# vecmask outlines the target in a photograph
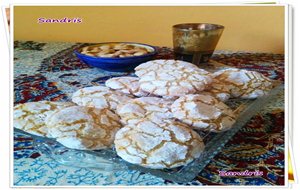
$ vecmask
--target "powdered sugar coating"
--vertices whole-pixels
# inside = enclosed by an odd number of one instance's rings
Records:
[[[164,123],[158,124],[148,120],[142,120],[134,126],[127,125],[118,131],[115,137],[115,145],[118,156],[131,163],[154,169],[173,168],[188,164],[200,156],[204,149],[204,145],[200,136],[195,132],[187,127],[185,124],[169,120],[166,120]]]
[[[114,110],[115,110],[118,104],[126,102],[131,99],[130,97],[122,93],[115,91],[112,90],[107,87],[101,86],[91,86],[93,87],[89,87],[83,88],[75,92],[72,96],[72,101],[77,104],[81,106],[85,106],[98,108],[101,109],[106,108]]]
[[[267,94],[269,90],[273,89],[273,84],[271,80],[260,73],[259,73],[255,71],[250,71],[238,69],[227,69],[216,72],[213,75],[215,78],[221,81],[227,85],[230,89],[231,96],[238,98],[253,99]]]
[[[118,116],[108,109],[99,109],[91,107],[76,106],[72,106],[61,110],[48,117],[46,121],[47,127],[49,128],[49,132],[52,137],[56,138],[56,140],[65,146],[69,148],[79,149],[86,150],[95,150],[107,148],[111,147],[113,143],[115,134],[121,127],[121,125],[119,122],[120,118]]]
[[[235,122],[235,116],[231,109],[223,103],[215,98],[211,96],[207,95],[187,95],[178,99],[173,103],[171,107],[174,117],[187,124],[191,125],[193,128],[198,129],[216,132],[224,131],[230,129]]]
[[[48,132],[48,128],[46,127],[45,122],[46,118],[50,116],[54,113],[59,110],[67,107],[74,106],[74,104],[70,102],[58,102],[44,101],[41,101],[37,102],[30,102],[22,104],[19,104],[14,107],[14,127],[20,129],[21,129],[29,133],[40,136],[45,136],[50,137]]]
[[[143,97],[139,98],[133,99],[126,103],[122,104],[117,107],[117,113],[120,115],[122,123],[127,124],[134,124],[140,121],[140,119],[146,118],[151,120],[156,123],[160,123],[162,119],[167,119],[172,118],[172,114],[170,108],[173,101],[171,101],[156,97]]]
[[[150,94],[146,92],[141,90],[140,87],[139,82],[139,78],[135,77],[115,77],[106,81],[105,84],[108,87],[115,90],[121,91],[122,93],[129,94],[140,97],[149,95]]]
[[[230,86],[215,78],[214,78],[212,83],[208,89],[204,91],[198,93],[201,94],[206,95],[210,95],[214,97],[223,102],[225,102],[231,97],[230,94]]]
[[[147,74],[151,71],[160,71],[165,69],[167,70],[171,70],[175,67],[179,69],[185,68],[190,69],[197,69],[199,68],[195,65],[184,61],[176,60],[165,60],[161,59],[159,60],[155,60],[149,61],[145,63],[141,64],[135,68],[135,75],[139,76],[137,77],[141,77],[146,74]]]
[[[145,91],[158,96],[179,96],[187,94],[193,94],[197,92],[202,91],[208,87],[212,82],[212,78],[210,74],[206,71],[190,63],[177,60],[154,60],[140,65],[135,69],[137,74],[140,78],[139,82],[140,84],[140,88]]]

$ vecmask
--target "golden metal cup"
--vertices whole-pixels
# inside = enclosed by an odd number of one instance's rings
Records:
[[[213,53],[218,42],[224,30],[224,26],[216,24],[202,23],[185,23],[183,24],[178,24],[173,26],[173,39],[174,53],[175,59],[186,61],[198,65],[201,63],[206,63],[209,59]]]

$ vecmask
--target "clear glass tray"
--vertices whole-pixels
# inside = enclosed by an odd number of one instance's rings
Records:
[[[113,174],[113,172],[123,170],[137,170],[144,173],[149,173],[158,177],[176,182],[180,182],[182,183],[192,181],[198,174],[223,147],[232,137],[237,132],[257,113],[269,103],[277,98],[277,94],[285,89],[283,84],[279,84],[273,89],[272,89],[268,95],[252,100],[232,99],[225,103],[234,110],[239,115],[232,129],[225,132],[219,133],[198,132],[203,139],[206,146],[204,151],[200,158],[195,160],[186,166],[173,169],[163,169],[165,170],[150,169],[128,163],[116,155],[115,148],[97,151],[87,151],[71,149],[65,147],[53,139],[36,136],[15,128],[13,132],[31,136],[34,140],[34,146],[43,154],[45,154],[60,163],[66,165],[74,167],[96,168]]]

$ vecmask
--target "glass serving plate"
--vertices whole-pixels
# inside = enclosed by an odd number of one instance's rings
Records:
[[[70,149],[65,147],[53,139],[38,136],[30,134],[18,129],[14,128],[14,132],[19,134],[28,135],[32,137],[34,141],[34,146],[43,154],[45,154],[54,160],[62,164],[74,167],[95,168],[106,172],[112,175],[115,171],[126,170],[137,170],[144,173],[149,173],[158,177],[180,183],[192,181],[198,174],[223,147],[232,137],[236,133],[256,114],[261,110],[269,103],[277,98],[277,96],[284,88],[284,84],[277,84],[276,87],[271,90],[268,95],[253,100],[231,99],[225,103],[234,110],[238,117],[232,129],[225,132],[219,133],[197,131],[203,139],[205,144],[205,149],[201,156],[188,165],[172,169],[165,169],[161,170],[157,169],[150,169],[128,163],[120,158],[116,153],[114,148],[96,151],[89,151]]]

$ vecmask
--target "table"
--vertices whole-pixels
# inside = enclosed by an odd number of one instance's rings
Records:
[[[33,145],[32,139],[27,136],[14,134],[14,186],[73,186],[82,185],[86,186],[105,185],[176,185],[284,185],[284,92],[282,92],[275,101],[270,104],[259,113],[228,142],[220,153],[215,156],[193,181],[183,184],[176,183],[136,171],[117,171],[112,178],[108,178],[105,172],[97,170],[64,166],[52,160],[45,155],[40,153]],[[43,100],[58,101],[69,100],[71,94],[79,88],[103,83],[111,76],[124,76],[130,73],[113,73],[90,67],[79,61],[73,53],[74,49],[87,45],[82,43],[14,41],[14,104]],[[284,55],[278,54],[247,52],[216,51],[212,58],[212,60],[235,67],[258,71],[273,79],[284,81]],[[237,176],[220,176],[218,171],[244,171],[246,170],[253,171],[258,170],[263,172],[262,176],[241,177]],[[173,59],[172,49],[165,47],[158,47],[157,59]]]

